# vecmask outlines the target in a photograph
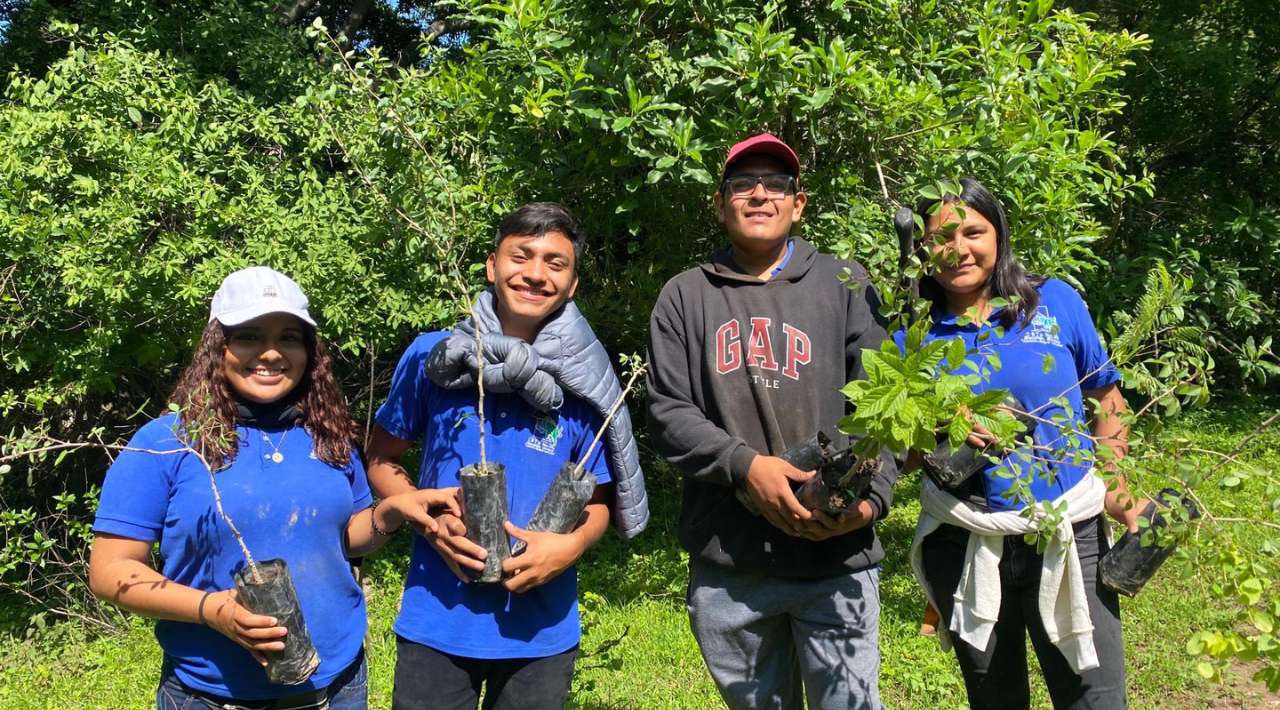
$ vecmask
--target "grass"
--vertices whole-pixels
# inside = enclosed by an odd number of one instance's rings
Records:
[[[648,532],[627,544],[610,535],[580,565],[584,637],[571,702],[575,708],[707,708],[721,705],[689,630],[684,604],[686,558],[674,538],[679,486],[668,469],[649,468],[653,521]],[[94,635],[77,623],[66,622],[40,627],[26,623],[31,611],[12,600],[0,600],[0,636],[10,635],[0,655],[0,708],[151,708],[161,660],[147,621],[134,617],[118,634]],[[1240,671],[1230,672],[1221,684],[1201,679],[1185,649],[1186,639],[1195,629],[1232,625],[1236,610],[1216,601],[1210,590],[1214,580],[1200,554],[1180,552],[1136,599],[1123,602],[1129,696],[1133,708],[1257,706],[1268,697]],[[939,649],[935,640],[917,634],[924,600],[905,563],[918,509],[916,481],[904,481],[897,490],[895,508],[880,528],[887,553],[882,580],[881,692],[888,707],[933,708],[965,707],[963,687],[954,658]],[[390,625],[396,609],[409,540],[403,535],[392,548],[366,564],[370,615],[371,707],[389,708],[394,649]],[[1222,407],[1181,417],[1160,435],[1165,441],[1188,436],[1203,448],[1227,451],[1270,412],[1259,404]],[[1268,476],[1250,476],[1234,491],[1219,487],[1220,472],[1214,474],[1198,489],[1205,505],[1219,516],[1269,519]],[[1205,554],[1231,543],[1256,554],[1273,571],[1275,560],[1261,552],[1265,537],[1257,526],[1229,523],[1204,526],[1196,548]],[[1272,431],[1253,440],[1240,459],[1272,475],[1280,468],[1280,433]],[[1033,672],[1033,693],[1038,706],[1049,706],[1043,684]],[[1147,490],[1157,490],[1164,481],[1141,481]],[[1209,459],[1197,459],[1195,465],[1213,467]]]

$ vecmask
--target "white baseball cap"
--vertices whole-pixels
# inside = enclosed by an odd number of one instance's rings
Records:
[[[268,267],[255,266],[236,271],[226,277],[212,299],[209,321],[217,320],[225,326],[235,326],[269,313],[288,313],[313,326],[317,325],[308,312],[309,301],[297,283],[288,277]]]

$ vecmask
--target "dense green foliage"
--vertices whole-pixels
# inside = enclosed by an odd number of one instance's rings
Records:
[[[651,302],[664,281],[723,240],[707,204],[728,145],[750,132],[772,130],[800,149],[810,201],[803,233],[821,247],[865,262],[888,295],[898,259],[888,214],[940,178],[973,173],[1003,196],[1010,211],[1015,247],[1031,269],[1083,285],[1110,335],[1168,333],[1157,350],[1139,342],[1125,382],[1155,399],[1163,382],[1178,382],[1172,401],[1202,401],[1210,391],[1209,346],[1227,347],[1240,377],[1266,375],[1273,267],[1280,264],[1273,182],[1275,30],[1251,22],[1248,2],[1226,4],[1215,22],[1183,22],[1200,4],[1179,2],[1136,19],[1108,13],[1099,21],[1046,0],[758,2],[727,0],[525,0],[443,3],[183,3],[120,1],[6,3],[8,27],[0,58],[9,65],[0,115],[0,460],[26,447],[53,447],[0,473],[0,575],[29,594],[41,578],[74,592],[83,521],[107,458],[82,442],[118,443],[148,414],[157,414],[206,316],[207,298],[231,269],[263,262],[293,275],[311,295],[324,335],[340,349],[342,379],[364,420],[403,344],[417,331],[449,324],[481,281],[476,271],[500,214],[528,200],[560,200],[581,217],[590,240],[579,301],[614,353],[640,349]],[[1179,128],[1160,114],[1162,105],[1195,106],[1204,80],[1242,104],[1233,124],[1208,111]],[[1199,43],[1169,48],[1135,32],[1164,37],[1232,38],[1203,77],[1185,71],[1168,80],[1162,69],[1200,62]],[[1228,183],[1199,155],[1222,155],[1217,140],[1234,146]],[[49,603],[62,613],[102,614],[72,592]],[[1209,121],[1221,128],[1192,147],[1177,144]]]
[[[1123,3],[1074,0],[1070,6],[1100,14],[1100,24],[1147,34],[1152,43],[1118,85],[1131,99],[1123,120],[1113,125],[1125,161],[1146,167],[1155,177],[1153,198],[1117,203],[1110,217],[1111,235],[1101,246],[1101,254],[1114,265],[1103,283],[1133,283],[1156,261],[1194,279],[1188,313],[1207,329],[1206,343],[1220,353],[1220,379],[1254,387],[1280,376],[1271,344],[1280,295],[1274,275],[1280,267],[1280,105],[1280,24],[1274,20],[1275,4],[1264,0],[1141,0]],[[1098,289],[1094,304],[1104,312],[1122,308],[1123,290]]]

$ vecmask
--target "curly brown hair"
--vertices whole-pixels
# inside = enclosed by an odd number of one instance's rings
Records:
[[[215,471],[228,466],[235,457],[238,445],[236,430],[237,410],[233,392],[223,367],[228,328],[215,319],[206,326],[191,362],[183,371],[170,400],[180,407],[179,421],[183,430],[181,434]],[[316,458],[341,469],[349,464],[359,428],[350,415],[347,403],[334,377],[331,358],[323,341],[319,339],[313,327],[304,323],[304,340],[308,355],[307,369],[297,387],[300,422],[313,438]]]

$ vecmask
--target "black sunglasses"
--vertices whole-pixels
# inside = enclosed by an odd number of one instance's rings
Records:
[[[779,197],[795,191],[796,178],[789,174],[774,173],[763,175],[736,175],[725,178],[722,182],[721,189],[738,196],[748,195],[754,192],[757,184],[762,184],[767,195],[774,197]]]

